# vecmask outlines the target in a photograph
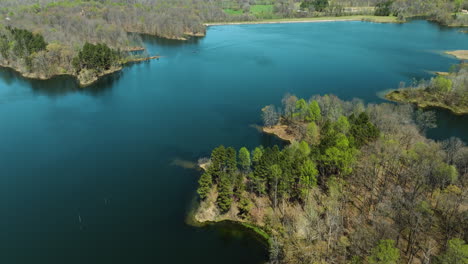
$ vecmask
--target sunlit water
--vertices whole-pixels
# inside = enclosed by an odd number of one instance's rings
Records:
[[[79,89],[71,78],[63,77],[48,81],[32,81],[21,78],[10,70],[0,70],[0,263],[30,264],[95,263],[103,264],[130,263],[259,263],[266,259],[267,253],[263,245],[248,235],[225,233],[216,228],[195,228],[184,223],[192,202],[199,172],[179,165],[187,165],[208,154],[213,147],[222,144],[236,147],[278,143],[275,139],[261,134],[251,125],[260,123],[259,110],[266,104],[279,103],[282,96],[288,92],[305,98],[315,94],[333,93],[344,99],[361,98],[368,102],[382,102],[377,93],[398,86],[400,81],[410,82],[411,78],[430,78],[430,71],[446,71],[458,60],[441,54],[443,50],[468,49],[468,35],[459,33],[457,29],[443,29],[422,20],[403,25],[350,22],[295,24],[223,26],[210,27],[206,38],[184,42],[145,38],[149,53],[163,55],[162,59],[130,66],[86,89]],[[439,128],[428,132],[429,137],[441,139],[457,135],[468,141],[468,119],[439,111]]]

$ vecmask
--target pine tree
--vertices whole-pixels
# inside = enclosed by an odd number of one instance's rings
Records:
[[[226,152],[225,165],[227,173],[231,175],[235,173],[237,170],[237,157],[236,150],[232,147],[230,147],[226,149]]]
[[[220,178],[218,188],[218,193],[217,204],[220,209],[222,213],[226,213],[231,208],[233,191],[231,180],[228,175],[224,172],[222,172],[220,176]]]
[[[219,176],[224,169],[225,169],[226,151],[225,147],[222,145],[213,150],[211,156],[211,164],[209,169],[212,175],[214,183],[219,181]]]
[[[204,173],[203,173],[198,182],[199,186],[197,190],[197,192],[202,200],[206,199],[207,196],[211,189],[212,185],[212,177],[210,173],[206,172]]]

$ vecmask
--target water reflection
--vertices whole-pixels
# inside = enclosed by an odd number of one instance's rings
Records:
[[[25,86],[30,88],[34,94],[45,95],[54,98],[77,92],[87,94],[93,96],[98,96],[110,90],[113,85],[120,79],[123,74],[122,71],[107,75],[101,78],[95,83],[86,87],[81,87],[75,77],[65,75],[57,76],[47,80],[39,80],[24,78],[21,74],[10,68],[0,68],[0,79],[9,86],[13,85],[15,83],[19,83],[19,86]]]

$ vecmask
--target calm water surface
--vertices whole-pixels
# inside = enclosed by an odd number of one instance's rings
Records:
[[[252,148],[257,145],[275,143],[273,138],[259,134],[251,125],[260,122],[259,111],[264,104],[278,103],[286,91],[306,98],[314,94],[334,93],[344,99],[361,98],[368,102],[382,102],[377,93],[398,86],[400,81],[408,82],[413,78],[430,78],[430,71],[447,71],[457,60],[440,54],[442,50],[468,49],[468,35],[460,33],[455,29],[442,29],[427,22],[418,21],[403,25],[356,22],[262,25],[222,26],[208,28],[208,37],[187,42],[180,42],[146,38],[149,53],[163,55],[162,60],[134,65],[84,90],[79,89],[72,79],[63,77],[48,81],[28,81],[9,70],[0,70],[0,263],[30,264],[95,263],[247,263],[257,264],[265,260],[267,253],[261,244],[242,234],[233,235],[213,228],[196,228],[186,225],[184,221],[192,202],[199,172],[174,165],[174,160],[195,161],[219,144]],[[468,119],[439,111],[439,128],[428,132],[436,140],[458,135],[468,142]]]

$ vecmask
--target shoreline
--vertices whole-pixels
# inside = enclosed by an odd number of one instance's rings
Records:
[[[424,109],[428,109],[433,108],[445,110],[449,111],[453,114],[459,116],[468,115],[468,109],[460,109],[457,107],[453,107],[439,102],[429,101],[422,101],[415,98],[408,98],[405,94],[406,90],[392,90],[385,94],[384,98],[390,101],[401,103],[407,103],[415,105],[419,108]]]
[[[455,50],[451,51],[445,51],[445,54],[447,54],[452,56],[460,60],[465,61],[463,60],[468,60],[468,50]]]
[[[225,22],[207,23],[203,23],[207,27],[213,26],[234,25],[245,25],[268,24],[280,24],[303,23],[312,23],[335,22],[360,21],[378,23],[405,23],[400,21],[395,17],[373,16],[357,15],[355,16],[331,17],[313,17],[309,18],[289,19],[272,19],[252,21]]]
[[[161,58],[161,56],[151,56],[153,57],[141,58],[137,59],[129,60],[116,67],[113,67],[107,70],[100,73],[92,78],[88,80],[84,80],[80,78],[80,74],[66,73],[60,73],[49,76],[40,75],[36,73],[32,72],[24,72],[18,69],[11,65],[6,65],[0,62],[0,68],[10,69],[23,78],[33,80],[46,81],[58,77],[63,76],[67,76],[75,79],[80,87],[84,88],[91,85],[95,83],[105,76],[113,74],[119,72],[123,69],[126,64],[138,63]]]

